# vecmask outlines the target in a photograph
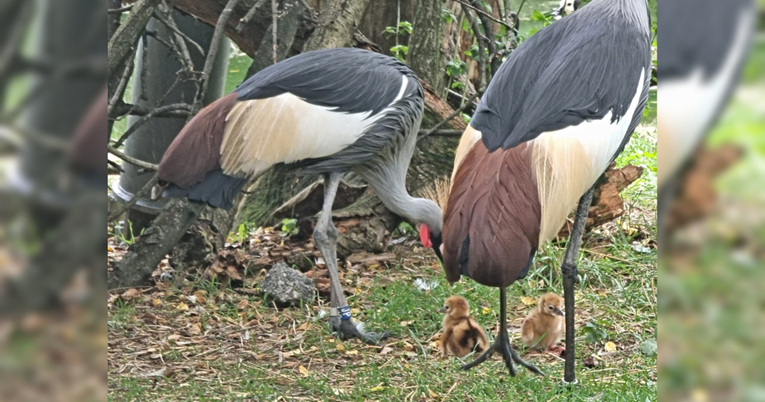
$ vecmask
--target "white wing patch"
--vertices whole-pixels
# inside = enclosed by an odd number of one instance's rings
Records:
[[[289,93],[285,93],[272,98],[236,102],[228,116],[221,151],[221,167],[226,174],[237,176],[257,175],[278,163],[289,163],[305,159],[325,157],[337,153],[355,142],[364,131],[383,115],[370,116],[371,112],[351,114],[311,104]]]
[[[658,118],[658,145],[660,150],[658,164],[658,183],[660,188],[667,178],[672,177],[682,163],[698,145],[723,102],[728,89],[734,79],[739,62],[745,56],[748,34],[754,19],[754,14],[749,9],[742,13],[731,49],[717,75],[705,82],[701,67],[682,79],[663,79],[659,86],[657,96],[661,103],[661,111]]]
[[[285,93],[271,98],[240,101],[235,104],[227,116],[224,136],[221,148],[221,166],[225,174],[239,177],[244,176],[256,176],[278,163],[290,163],[305,159],[326,157],[341,151],[352,144],[371,126],[391,109],[385,109],[372,117],[371,112],[357,113],[348,113],[312,104],[290,93]],[[401,99],[406,91],[408,80],[406,76],[402,76],[401,91],[391,104]]]
[[[642,70],[635,95],[623,117],[617,123],[611,124],[612,115],[611,111],[602,119],[589,121],[557,131],[544,133],[532,141],[534,146],[533,157],[534,171],[541,207],[541,224],[539,244],[555,237],[579,199],[595,182],[605,169],[623,141],[638,106],[645,82],[646,71]]]

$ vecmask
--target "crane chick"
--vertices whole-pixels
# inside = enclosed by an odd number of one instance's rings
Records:
[[[552,349],[555,344],[560,340],[565,328],[564,314],[561,309],[563,298],[556,294],[548,293],[541,297],[536,308],[532,310],[524,320],[522,326],[522,340],[527,347],[535,347],[541,350]]]
[[[466,299],[460,296],[451,296],[446,300],[443,308],[438,311],[445,314],[443,321],[443,333],[440,340],[440,346],[443,358],[447,358],[447,351],[452,354],[460,358],[465,356],[474,350],[480,353],[487,349],[488,341],[485,333],[481,326],[473,319],[469,315],[469,305]]]

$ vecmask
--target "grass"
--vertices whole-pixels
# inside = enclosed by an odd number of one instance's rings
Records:
[[[655,228],[633,221],[628,225],[638,230],[600,230],[589,235],[580,258],[580,284],[577,289],[577,373],[581,385],[570,389],[560,385],[564,362],[558,357],[522,349],[518,333],[522,319],[540,296],[547,292],[563,293],[560,269],[565,244],[548,244],[540,251],[527,278],[508,288],[510,330],[514,347],[548,375],[542,378],[520,369],[517,377],[511,378],[498,356],[469,372],[460,371],[458,359],[440,360],[437,341],[442,317],[436,311],[448,296],[459,293],[470,301],[472,314],[492,336],[498,331],[498,291],[464,279],[450,288],[432,255],[398,245],[396,263],[368,266],[355,270],[341,269],[343,284],[354,293],[348,298],[356,319],[363,321],[369,330],[387,330],[393,334],[383,347],[367,346],[355,340],[341,342],[329,332],[324,316],[329,301],[321,297],[305,308],[276,309],[258,294],[257,287],[264,273],[250,272],[243,289],[221,289],[218,283],[195,278],[175,284],[111,295],[109,305],[109,399],[116,401],[225,401],[240,400],[427,401],[562,400],[655,401],[657,397],[657,358],[640,352],[645,342],[656,339],[657,320],[656,251],[636,249]],[[656,146],[650,137],[634,143],[634,157],[624,157],[634,162]],[[424,292],[413,284],[418,278],[438,285]],[[636,197],[629,200],[636,210],[651,203]],[[655,176],[645,175],[640,181],[649,181],[645,188],[655,188]],[[606,343],[614,343],[616,352],[606,352]]]

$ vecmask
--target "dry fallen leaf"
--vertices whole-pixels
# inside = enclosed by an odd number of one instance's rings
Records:
[[[247,299],[242,299],[237,305],[237,309],[240,310],[245,310],[248,306],[249,308],[249,303]]]
[[[356,350],[350,350],[345,352],[346,355],[357,355],[358,353],[358,351]]]
[[[130,300],[135,298],[139,296],[139,292],[137,289],[131,288],[124,292],[121,296],[122,298],[126,300]]]
[[[388,346],[384,346],[381,350],[379,354],[381,355],[385,355],[393,351],[393,348],[392,348]]]
[[[616,352],[617,348],[617,346],[612,342],[608,342],[605,344],[605,348],[606,352],[613,353],[611,352]]]
[[[428,387],[426,387],[430,396],[434,398],[437,398],[438,396],[439,395],[434,392]]]
[[[309,371],[302,365],[299,366],[299,371],[302,375],[307,376],[309,373]]]
[[[342,345],[344,344],[338,343],[336,346],[336,350],[339,351],[344,351],[345,349],[346,348]]]
[[[181,311],[188,311],[189,309],[188,305],[182,302],[181,302],[177,305],[177,309]]]
[[[487,315],[491,313],[491,308],[487,307],[483,307],[482,312],[483,315]]]
[[[521,299],[521,301],[524,305],[529,306],[536,304],[536,300],[535,300],[532,298],[527,296],[523,296]]]
[[[158,307],[162,306],[163,303],[162,300],[158,299],[154,299],[153,298],[152,303],[154,307]]]
[[[377,392],[382,391],[386,388],[383,386],[379,385],[369,389],[372,392]]]

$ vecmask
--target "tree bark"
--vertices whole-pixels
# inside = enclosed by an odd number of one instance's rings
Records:
[[[160,1],[161,0],[139,0],[134,3],[129,16],[123,24],[119,26],[109,42],[107,50],[108,58],[107,73],[109,77],[113,77],[128,56],[131,54],[133,46],[137,43],[138,38],[142,34],[147,23]]]
[[[412,37],[410,41],[409,50],[407,61],[412,70],[423,80],[427,82],[435,89],[436,93],[442,93],[444,85],[442,78],[444,74],[446,59],[441,51],[441,45],[443,38],[443,27],[441,14],[446,2],[442,0],[419,0],[415,6],[415,10]]]
[[[308,51],[329,48],[335,48],[347,46],[351,42],[355,30],[367,6],[371,0],[328,0],[327,4],[323,8],[320,13],[318,25],[311,37],[309,38],[304,47],[304,51]]]
[[[292,46],[297,32],[300,26],[305,9],[302,3],[297,0],[285,1],[283,10],[279,14],[279,20],[277,30],[277,40],[278,44],[277,57],[279,61],[284,60]],[[267,30],[260,44],[256,53],[254,54],[252,63],[246,75],[247,79],[257,72],[273,64],[273,50],[271,44],[273,32],[273,24]]]

